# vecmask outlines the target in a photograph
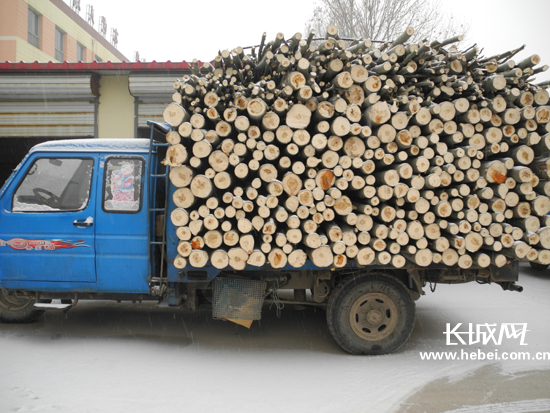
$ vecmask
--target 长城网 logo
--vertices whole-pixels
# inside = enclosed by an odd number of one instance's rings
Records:
[[[500,345],[506,340],[518,340],[520,345],[528,345],[525,341],[528,330],[527,323],[514,323],[488,324],[490,323],[478,324],[468,323],[467,326],[462,323],[458,323],[452,328],[450,323],[446,323],[446,329],[443,333],[446,337],[446,345],[469,345],[480,344],[485,345],[489,344]]]

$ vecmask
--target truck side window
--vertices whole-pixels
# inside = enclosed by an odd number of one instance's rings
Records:
[[[144,162],[142,158],[129,158],[114,157],[106,159],[105,168],[103,198],[103,208],[106,212],[131,213],[138,213],[141,209],[142,176]]]
[[[91,180],[93,168],[93,159],[67,158],[39,158],[31,166],[14,194],[12,201],[12,212],[52,212],[75,211],[83,210],[87,207],[90,196]]]

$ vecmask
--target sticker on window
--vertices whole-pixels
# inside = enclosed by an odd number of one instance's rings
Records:
[[[143,162],[141,159],[123,158],[111,158],[106,162],[105,171],[104,200],[104,207],[105,211],[127,212],[138,212],[140,209],[141,189],[141,181]]]

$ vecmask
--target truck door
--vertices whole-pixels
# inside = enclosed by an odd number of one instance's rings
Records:
[[[28,167],[18,182],[12,181],[10,188],[1,199],[0,214],[0,272],[2,279],[14,281],[14,288],[25,288],[26,281],[39,282],[83,282],[90,283],[96,281],[95,255],[95,203],[90,200],[96,196],[93,185],[94,155],[78,156],[67,155],[63,156],[37,154],[27,162]],[[34,287],[48,289],[48,286],[35,286]]]
[[[148,291],[149,259],[149,224],[146,201],[147,183],[144,178],[145,168],[145,159],[137,155],[115,156],[100,156],[100,163],[101,172],[98,176],[101,193],[96,202],[97,218],[96,234],[98,287],[113,292],[143,293]]]

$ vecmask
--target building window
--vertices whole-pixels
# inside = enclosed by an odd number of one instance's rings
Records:
[[[83,62],[85,59],[85,47],[79,43],[77,43],[77,61],[79,61]]]
[[[64,54],[65,47],[64,34],[60,29],[56,27],[55,32],[55,59],[61,62],[65,61],[64,60],[65,52]]]
[[[30,9],[28,9],[28,43],[38,48],[40,47],[39,42],[39,15]]]

